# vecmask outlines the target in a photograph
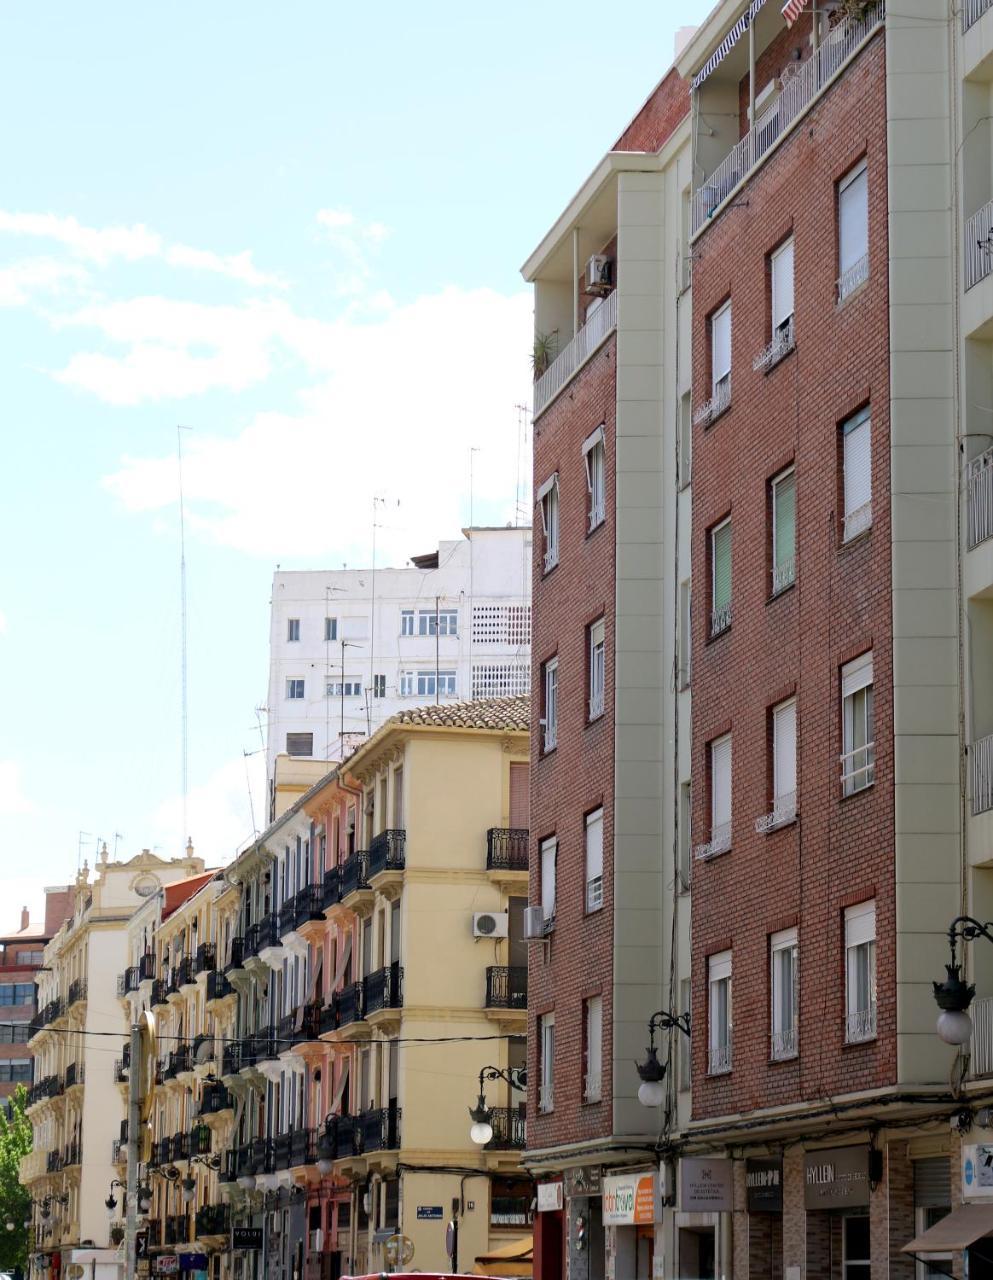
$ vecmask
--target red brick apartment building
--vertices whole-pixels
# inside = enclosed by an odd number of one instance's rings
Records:
[[[28,1046],[29,1024],[37,1011],[37,995],[35,976],[44,959],[44,949],[71,911],[71,893],[68,887],[46,888],[45,922],[31,923],[27,907],[21,910],[19,930],[0,937],[0,1099],[9,1097],[20,1083],[30,1087],[33,1078],[32,1051]]]
[[[722,0],[677,56],[676,65],[527,262],[540,347],[555,358],[535,389],[534,673],[528,1162],[537,1179],[536,1276],[821,1279],[993,1275],[993,1143],[993,959],[982,940],[955,950],[976,990],[971,1043],[953,1051],[936,1036],[932,981],[942,979],[955,917],[993,915],[993,428],[993,177],[993,3],[971,0],[956,8],[916,0]],[[637,1078],[652,1011],[664,1014],[654,1042],[665,1071],[638,1117]],[[594,517],[598,483],[589,452],[603,447],[603,528]]]

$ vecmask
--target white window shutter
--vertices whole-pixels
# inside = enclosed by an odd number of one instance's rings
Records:
[[[868,198],[867,171],[864,165],[842,184],[839,194],[839,271],[842,276],[868,254]]]
[[[871,501],[871,425],[869,417],[865,418],[845,431],[843,438],[844,458],[844,499],[846,516],[853,514]]]
[[[873,684],[873,656],[871,651],[848,663],[842,669],[842,697],[847,698],[860,690]]]
[[[791,239],[772,256],[771,264],[772,270],[772,324],[774,332],[794,314],[794,243]]]
[[[603,810],[599,809],[586,818],[586,877],[587,883],[603,875]]]
[[[712,372],[714,386],[731,371],[731,304],[728,303],[713,315],[711,324],[712,330]]]
[[[731,822],[731,756],[732,744],[730,734],[711,744],[711,777],[712,827],[716,828]]]
[[[543,917],[547,920],[553,918],[555,914],[556,884],[556,862],[557,840],[553,837],[543,841],[541,845],[541,902]]]
[[[874,900],[847,909],[845,913],[845,933],[846,949],[858,946],[874,941],[876,936],[875,905]]]
[[[773,717],[774,757],[774,791],[776,801],[796,792],[796,746],[797,714],[796,701],[792,700],[774,709]]]

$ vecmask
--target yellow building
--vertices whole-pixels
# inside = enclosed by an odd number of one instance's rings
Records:
[[[34,1200],[35,1252],[57,1258],[61,1268],[80,1263],[95,1280],[120,1274],[105,1202],[113,1178],[120,1176],[116,1160],[126,1108],[117,1085],[113,1036],[124,1034],[120,1006],[115,996],[115,975],[123,968],[127,953],[128,921],[143,900],[155,894],[165,882],[202,873],[204,865],[189,846],[185,857],[166,861],[146,851],[125,862],[110,861],[104,845],[93,880],[86,865],[75,880],[73,912],[44,950],[44,965],[38,975],[38,1014],[31,1025],[36,1080],[30,1092],[28,1113],[33,1127],[33,1151],[22,1161],[21,1178]]]

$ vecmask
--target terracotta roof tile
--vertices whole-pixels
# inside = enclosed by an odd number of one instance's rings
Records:
[[[448,704],[431,704],[402,711],[388,721],[387,725],[417,725],[505,731],[528,732],[530,725],[530,695],[512,697],[503,697]]]

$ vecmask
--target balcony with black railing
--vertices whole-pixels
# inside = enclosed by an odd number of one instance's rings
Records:
[[[531,1196],[501,1196],[495,1195],[491,1197],[490,1210],[490,1226],[530,1226],[533,1221]]]
[[[212,1149],[213,1135],[210,1127],[203,1123],[198,1123],[193,1128],[188,1137],[188,1148],[190,1157],[209,1155]]]
[[[291,1145],[291,1133],[280,1133],[273,1139],[273,1163],[276,1171],[286,1170],[290,1167]]]
[[[296,925],[295,912],[295,898],[290,898],[282,903],[278,913],[280,938],[293,931]]]
[[[139,978],[140,982],[155,980],[155,957],[153,953],[149,952],[141,956],[138,964]]]
[[[360,1129],[360,1148],[362,1153],[366,1154],[377,1151],[392,1151],[398,1149],[400,1144],[400,1127],[401,1111],[396,1105],[370,1110],[362,1113],[357,1117]]]
[[[206,987],[206,998],[208,1002],[221,1000],[235,993],[226,973],[216,969],[208,972]]]
[[[491,966],[486,968],[486,986],[485,1007],[491,1009],[527,1011],[528,971],[526,966]]]
[[[251,1139],[250,1145],[250,1156],[254,1173],[269,1173],[274,1172],[274,1155],[272,1142],[268,1139],[263,1137]]]
[[[180,1132],[173,1134],[170,1145],[170,1158],[174,1161],[189,1160],[191,1153],[190,1134]]]
[[[525,1148],[526,1130],[526,1122],[523,1108],[496,1107],[491,1109],[489,1122],[493,1130],[493,1136],[484,1149],[491,1150],[516,1150]]]
[[[360,1124],[358,1116],[348,1115],[342,1115],[336,1118],[336,1123],[334,1127],[334,1154],[336,1159],[343,1159],[359,1153],[361,1149],[360,1140]]]
[[[323,921],[323,886],[320,882],[306,886],[299,891],[294,900],[295,927],[298,929],[310,922],[315,922]]]
[[[227,1149],[221,1155],[221,1161],[218,1173],[218,1183],[231,1183],[238,1177],[237,1169],[238,1149]]]
[[[154,979],[152,983],[149,1001],[151,1007],[161,1007],[168,1003],[167,998],[169,989],[167,983],[162,979]]]
[[[349,856],[340,866],[340,879],[341,899],[343,903],[350,895],[363,891],[372,890],[368,880],[368,855],[366,851],[358,851]]]
[[[197,949],[195,963],[195,969],[197,974],[214,972],[216,968],[216,950],[213,943],[202,943]]]
[[[401,1008],[403,1001],[402,983],[403,969],[399,963],[394,963],[370,974],[363,980],[364,992],[364,1016],[368,1019],[378,1012],[384,1010]]]
[[[227,972],[241,969],[243,965],[245,949],[245,938],[242,936],[236,936],[231,939],[228,958],[225,968]]]
[[[201,1115],[217,1115],[232,1109],[234,1104],[232,1096],[227,1088],[221,1083],[210,1083],[205,1085],[201,1096],[200,1109]],[[229,1071],[224,1074],[231,1074]]]
[[[81,1142],[77,1139],[75,1139],[64,1146],[62,1157],[62,1168],[66,1169],[81,1165]]]
[[[172,1159],[172,1138],[168,1136],[164,1136],[153,1143],[152,1150],[155,1162],[159,1166],[164,1166],[170,1164]]]
[[[280,1045],[277,1033],[275,1028],[271,1027],[256,1032],[251,1038],[251,1055],[253,1064],[274,1059],[278,1057]]]
[[[121,1164],[127,1162],[127,1140],[115,1139],[112,1144],[112,1163],[117,1164]]]
[[[291,1132],[290,1166],[296,1168],[316,1163],[317,1157],[317,1134],[315,1129],[298,1129]]]
[[[71,1007],[76,1004],[85,1001],[87,997],[87,982],[83,979],[74,979],[69,986],[68,993],[67,1008]]]
[[[222,1055],[222,1066],[221,1073],[222,1077],[231,1077],[239,1073],[241,1066],[241,1042],[235,1042],[225,1045]]]
[[[129,966],[118,978],[118,996],[123,997],[137,991],[139,984],[139,971],[138,966]]]
[[[338,1029],[338,1011],[336,998],[333,994],[319,1010],[319,1033],[323,1035],[331,1033]]]
[[[49,1075],[36,1083],[28,1092],[28,1106],[45,1100],[60,1096],[64,1090],[62,1078],[56,1075]]]
[[[46,1172],[50,1174],[60,1172],[63,1168],[63,1153],[60,1151],[49,1151],[46,1156]]]
[[[228,1235],[231,1228],[231,1212],[229,1204],[212,1204],[203,1206],[195,1212],[195,1235],[197,1239],[215,1236],[219,1237]]]
[[[486,865],[488,871],[504,871],[527,872],[529,868],[529,828],[492,828],[487,831],[487,860]]]
[[[336,866],[325,871],[322,888],[322,904],[324,912],[341,901],[340,880],[340,869]]]
[[[335,997],[335,1003],[337,1015],[337,1028],[341,1029],[364,1019],[364,984],[362,980],[357,980],[342,989]]]
[[[189,1215],[183,1214],[181,1215],[170,1215],[166,1217],[164,1238],[166,1245],[186,1244],[191,1242],[190,1221]]]
[[[389,829],[381,832],[371,840],[368,852],[368,876],[370,880],[377,876],[387,872],[399,872],[405,869],[405,845],[406,833],[404,829]]]
[[[194,958],[191,956],[186,956],[181,959],[176,967],[175,978],[179,988],[195,985],[196,977],[196,970]]]
[[[183,1043],[168,1053],[163,1072],[163,1080],[173,1080],[179,1075],[192,1071],[193,1067],[191,1045]]]
[[[64,1088],[67,1090],[76,1086],[82,1086],[85,1081],[85,1065],[73,1062],[67,1065],[64,1078]]]

